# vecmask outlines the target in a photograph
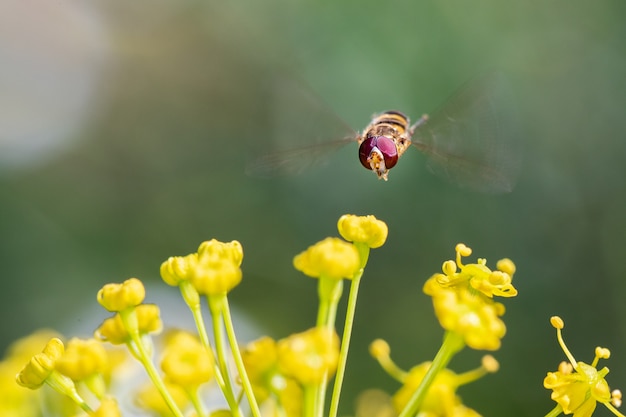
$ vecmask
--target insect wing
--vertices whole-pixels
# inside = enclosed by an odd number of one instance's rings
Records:
[[[269,140],[261,151],[261,156],[248,165],[246,172],[252,176],[269,177],[298,174],[313,166],[320,165],[327,161],[330,154],[347,144],[356,141],[358,134],[342,120],[318,97],[301,83],[290,80],[280,80],[272,84],[269,96]]]
[[[521,162],[516,115],[513,106],[512,95],[505,77],[499,73],[491,73],[470,82],[448,100],[424,125],[417,128],[412,142],[428,156],[428,166],[437,175],[461,187],[483,192],[500,193],[511,191],[517,178]]]

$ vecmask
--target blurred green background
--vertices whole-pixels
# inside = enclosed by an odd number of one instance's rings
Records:
[[[505,301],[508,333],[497,356],[502,370],[460,390],[466,404],[486,416],[542,416],[554,406],[541,381],[564,358],[548,320],[551,315],[560,314],[566,322],[565,338],[577,359],[590,362],[597,344],[612,349],[610,387],[626,389],[625,259],[626,247],[626,3],[620,0],[581,1],[569,0],[511,2],[454,0],[417,2],[242,0],[230,2],[196,1],[101,1],[81,3],[33,1],[35,7],[13,0],[0,5],[0,161],[0,257],[2,269],[0,352],[15,339],[43,326],[70,332],[88,332],[100,323],[94,296],[101,285],[135,276],[159,286],[158,267],[169,256],[191,253],[203,239],[239,240],[244,245],[244,281],[229,297],[242,315],[264,327],[241,337],[248,340],[264,332],[279,338],[314,324],[317,283],[292,269],[292,257],[319,239],[337,235],[335,224],[341,213],[373,214],[389,224],[390,234],[385,246],[372,252],[361,289],[342,411],[349,414],[357,392],[375,386],[392,392],[398,387],[367,354],[367,344],[378,336],[388,340],[397,363],[406,368],[434,357],[442,336],[429,299],[420,291],[425,280],[454,255],[454,244],[464,242],[493,266],[501,257],[511,257],[519,268],[514,281],[520,296]],[[522,123],[523,169],[515,191],[505,195],[483,195],[460,190],[429,174],[421,154],[410,150],[384,183],[358,165],[354,144],[330,155],[327,164],[298,176],[263,179],[244,175],[247,162],[275,146],[272,99],[277,80],[305,85],[325,109],[361,130],[376,112],[396,107],[415,118],[434,109],[469,78],[494,68],[500,68],[510,79]],[[459,372],[476,367],[483,352],[467,350],[456,357],[450,367]],[[315,118],[317,129],[325,130],[324,119],[294,97],[287,110]],[[164,315],[183,308],[181,301],[163,305]],[[293,146],[306,145],[301,137],[293,137]],[[609,411],[599,407],[595,415],[608,417]]]

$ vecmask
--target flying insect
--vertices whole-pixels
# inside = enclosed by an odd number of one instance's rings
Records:
[[[481,192],[496,193],[510,192],[514,187],[520,167],[520,155],[517,123],[510,90],[506,79],[499,73],[490,73],[467,83],[451,96],[432,116],[424,114],[413,125],[403,112],[391,110],[374,115],[369,124],[359,133],[346,126],[344,135],[328,140],[318,141],[327,130],[323,125],[314,123],[306,129],[315,133],[315,138],[307,138],[309,145],[289,150],[270,153],[258,159],[250,166],[248,171],[261,176],[268,176],[277,173],[297,173],[320,160],[322,156],[348,143],[357,142],[359,161],[364,168],[374,171],[378,178],[387,181],[389,173],[409,148],[416,148],[427,156],[427,166],[435,175],[461,187]],[[300,121],[293,123],[293,115],[282,118],[291,123],[286,134],[296,136],[312,136],[302,128]]]

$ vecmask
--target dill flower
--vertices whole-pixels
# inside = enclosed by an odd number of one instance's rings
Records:
[[[432,297],[435,313],[441,325],[445,329],[462,335],[466,344],[473,349],[498,350],[500,346],[502,337],[506,334],[506,326],[500,318],[505,312],[504,304],[494,301],[493,296],[511,297],[517,295],[517,291],[512,284],[512,274],[516,271],[513,262],[508,259],[500,260],[497,264],[498,270],[492,272],[486,265],[486,260],[480,259],[474,264],[462,264],[462,257],[471,255],[471,249],[463,244],[457,244],[456,249],[456,262],[451,260],[444,262],[442,269],[443,273],[434,274],[424,285],[423,291]]]
[[[499,367],[498,362],[491,355],[485,355],[480,367],[462,374],[458,374],[446,368],[439,371],[429,387],[420,407],[418,415],[426,417],[480,417],[478,413],[462,404],[461,398],[456,394],[458,387],[472,382],[489,373],[496,372]],[[376,359],[386,372],[404,385],[392,396],[392,404],[397,413],[402,412],[405,408],[424,379],[432,364],[431,362],[424,362],[414,367],[408,372],[402,370],[392,361],[388,344],[383,339],[378,339],[370,344],[370,354]]]
[[[39,407],[41,392],[24,388],[16,383],[16,375],[32,357],[41,351],[41,347],[54,337],[58,337],[58,333],[48,330],[39,330],[12,343],[9,347],[4,358],[0,362],[0,416],[31,417],[35,417],[40,415]]]
[[[272,338],[265,336],[249,343],[241,350],[242,358],[256,398],[260,403],[274,401],[276,408],[284,410],[285,414],[290,417],[298,417],[302,415],[303,397],[303,391],[296,380],[284,374],[279,366],[277,342]]]
[[[363,243],[371,248],[377,248],[381,246],[385,243],[388,233],[388,228],[386,223],[377,219],[372,215],[365,216],[347,215],[342,215],[338,222],[338,229],[341,236],[347,241],[357,243]]]
[[[114,345],[128,343],[131,339],[129,332],[126,328],[120,314],[117,313],[113,316],[103,321],[94,334],[96,339],[109,342]],[[139,334],[157,333],[161,331],[162,327],[162,322],[160,316],[160,311],[158,306],[153,304],[141,304],[136,307],[135,311],[137,319],[137,327]]]
[[[57,361],[64,353],[64,344],[59,338],[52,338],[47,343],[41,353],[34,355],[19,373],[16,378],[18,384],[27,388],[36,389],[42,386],[55,369],[55,365]]]
[[[136,278],[131,278],[120,284],[115,283],[104,285],[97,295],[97,300],[103,307],[109,311],[114,312],[122,311],[130,307],[134,307],[142,303],[145,297],[145,289],[142,282]]]
[[[242,278],[242,273],[240,268],[243,258],[243,250],[241,244],[237,241],[233,241],[226,243],[213,240],[203,242],[198,249],[197,256],[188,256],[185,260],[189,262],[190,274],[190,280],[193,285],[200,294],[211,295],[223,294],[228,292],[240,283]]]
[[[600,359],[608,359],[611,353],[607,348],[596,347],[594,359],[590,365],[583,362],[577,362],[567,347],[562,337],[563,321],[559,316],[553,316],[550,321],[552,325],[557,331],[557,339],[569,362],[561,362],[556,372],[548,372],[544,380],[544,387],[552,390],[551,398],[556,402],[564,414],[572,414],[576,417],[591,417],[598,402],[603,403],[614,415],[624,416],[615,409],[621,405],[621,392],[617,390],[611,392],[605,378],[609,371],[607,367],[598,370],[597,365]]]
[[[301,333],[293,334],[277,343],[279,368],[286,374],[292,377],[303,385],[310,385],[319,384],[325,378],[335,372],[339,357],[339,340],[337,334],[332,330],[325,327],[315,327]]]
[[[297,255],[293,261],[295,268],[308,276],[316,278],[324,277],[339,280],[343,278],[352,278],[360,268],[360,263],[359,254],[356,248],[351,244],[337,238],[331,238],[329,237],[311,246],[306,250]]]
[[[64,354],[58,359],[55,366],[58,371],[76,382],[84,382],[95,395],[100,399],[104,396],[106,389],[104,376],[108,369],[108,355],[103,345],[98,341],[94,339],[84,340],[77,338],[72,338],[67,344]]]
[[[166,338],[166,343],[161,362],[161,367],[167,380],[186,389],[194,389],[211,379],[213,375],[213,359],[208,350],[203,347],[198,338],[190,333],[183,331],[178,331]]]

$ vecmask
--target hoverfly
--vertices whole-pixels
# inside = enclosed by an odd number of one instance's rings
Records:
[[[359,159],[364,168],[374,171],[379,179],[388,180],[388,173],[410,147],[414,147],[427,156],[428,167],[438,176],[461,187],[483,192],[501,193],[511,191],[515,183],[519,169],[520,157],[516,123],[508,84],[501,73],[490,73],[467,83],[452,96],[432,116],[422,115],[413,125],[405,114],[399,111],[391,110],[374,115],[368,125],[359,133],[346,126],[347,133],[324,142],[285,151],[267,154],[258,159],[247,170],[256,175],[265,176],[281,173],[297,173],[319,160],[320,156],[348,143],[357,142]],[[306,128],[323,137],[324,127],[313,125]],[[296,122],[292,122],[286,134],[303,136],[294,132]],[[290,122],[292,116],[283,118]]]

